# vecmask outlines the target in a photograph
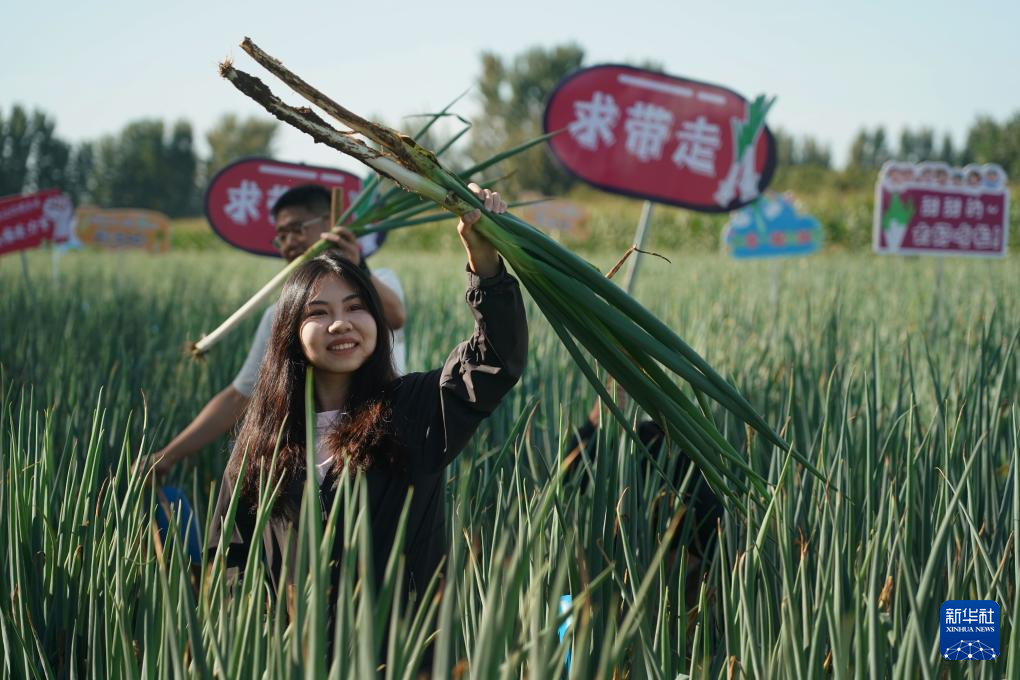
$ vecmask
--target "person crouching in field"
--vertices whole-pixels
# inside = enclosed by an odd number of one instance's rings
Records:
[[[657,526],[664,508],[673,508],[676,500],[685,507],[684,521],[673,537],[667,560],[667,566],[678,557],[680,547],[685,545],[688,555],[687,591],[685,597],[689,608],[696,606],[702,573],[714,550],[717,523],[723,518],[723,505],[711,490],[703,475],[690,458],[675,442],[671,442],[662,428],[652,420],[645,419],[635,423],[634,431],[652,458],[644,457],[633,491],[638,497],[647,497],[643,487],[650,484],[661,488],[665,498],[662,503],[656,503],[647,516],[641,519]],[[597,432],[608,413],[599,399],[593,406],[586,419],[567,440],[563,458],[573,463],[571,473],[584,489],[588,486],[591,466],[613,452],[599,449],[609,443],[597,436]],[[627,395],[610,380],[607,389],[622,408],[627,402]]]
[[[216,550],[236,484],[240,498],[233,531],[225,539],[227,568],[244,568],[249,550],[262,550],[271,585],[277,594],[294,583],[280,583],[282,560],[296,551],[298,514],[307,473],[316,475],[324,521],[329,514],[343,470],[365,477],[370,514],[376,587],[380,585],[407,493],[413,489],[405,540],[405,594],[420,596],[445,556],[444,468],[462,451],[476,429],[521,377],[526,362],[528,338],[527,322],[518,282],[508,274],[494,247],[474,229],[480,213],[476,210],[463,217],[457,227],[468,258],[467,304],[475,319],[474,333],[454,349],[441,369],[396,377],[393,367],[390,342],[377,293],[360,268],[331,251],[294,270],[281,292],[267,352],[222,481],[207,547]],[[260,537],[254,536],[260,476],[267,478],[279,438],[279,453],[275,468],[283,480],[267,527]],[[306,470],[305,367],[312,366],[317,432],[314,470]],[[498,194],[470,186],[492,213],[507,210]],[[333,554],[339,558],[345,546],[335,545]],[[247,459],[243,477],[238,476],[245,454]]]

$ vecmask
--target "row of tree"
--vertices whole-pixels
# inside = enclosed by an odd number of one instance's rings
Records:
[[[0,196],[29,192],[51,187],[62,188],[77,204],[90,203],[108,207],[121,206],[140,207],[158,210],[172,216],[194,215],[201,212],[201,201],[207,181],[217,171],[234,159],[250,155],[272,155],[277,122],[254,118],[242,120],[231,114],[223,116],[205,136],[210,152],[208,157],[200,158],[195,148],[192,124],[183,120],[168,125],[159,120],[145,119],[129,123],[118,134],[105,136],[98,140],[72,144],[57,136],[55,119],[40,110],[31,112],[15,104],[8,113],[0,112]]]
[[[980,116],[968,130],[965,143],[961,148],[954,145],[951,135],[944,133],[940,139],[932,128],[902,129],[897,145],[882,127],[860,130],[852,141],[847,161],[847,169],[873,170],[880,168],[885,161],[896,160],[913,162],[930,161],[942,161],[952,165],[965,165],[969,163],[996,163],[1002,166],[1010,177],[1020,177],[1020,111],[1001,124],[988,116]],[[829,147],[808,136],[796,138],[782,130],[775,130],[778,160],[781,165],[798,166],[816,166],[831,169],[831,152]]]
[[[74,146],[55,136],[55,121],[45,113],[14,106],[7,116],[0,110],[0,196],[52,186],[64,188],[79,203],[148,207],[173,215],[198,214],[205,185],[213,173],[232,160],[247,155],[271,155],[277,123],[255,118],[242,121],[231,115],[224,116],[206,136],[211,155],[201,159],[196,154],[192,126],[184,120],[169,125],[155,119],[129,123],[119,134]],[[470,141],[460,158],[484,159],[542,134],[542,115],[547,97],[565,75],[585,65],[585,51],[573,43],[548,48],[534,47],[510,59],[488,51],[482,54],[477,90],[481,111],[471,131]],[[937,135],[933,128],[904,129],[895,141],[882,127],[860,130],[851,144],[844,174],[864,183],[887,160],[940,160],[955,164],[995,162],[1001,165],[1011,177],[1020,178],[1020,112],[1004,122],[981,116],[968,131],[964,145],[957,149],[949,134]],[[541,145],[504,163],[498,170],[512,193],[530,190],[552,195],[565,193],[575,183]],[[795,176],[828,176],[833,173],[831,148],[814,138],[774,130],[780,167],[806,171]],[[660,65],[644,63],[638,66],[661,71]]]
[[[940,139],[932,128],[905,129],[900,133],[898,145],[894,146],[892,140],[882,127],[860,130],[852,142],[847,165],[854,168],[871,169],[879,168],[885,161],[894,159],[915,162],[927,160],[943,161],[953,165],[965,165],[969,163],[996,163],[1002,166],[1011,177],[1020,177],[1020,111],[1002,124],[988,116],[980,116],[969,129],[963,147],[956,147],[950,135],[945,133]]]
[[[542,133],[541,124],[544,103],[562,77],[585,64],[585,52],[577,43],[548,48],[535,47],[509,60],[490,52],[483,53],[480,75],[477,84],[482,106],[482,120],[474,122],[472,154],[480,159],[514,146]],[[949,133],[938,136],[932,128],[903,129],[897,143],[882,127],[860,130],[852,142],[844,172],[855,177],[869,177],[864,171],[876,170],[886,161],[894,158],[908,161],[939,160],[958,165],[992,162],[1001,165],[1010,177],[1020,178],[1020,116],[1020,111],[1002,124],[987,116],[979,117],[969,130],[963,148],[956,148]],[[503,169],[515,190],[529,189],[552,194],[567,191],[574,182],[543,149],[536,150],[507,162]],[[797,136],[776,128],[777,159],[780,167],[825,171],[833,170],[831,147],[810,136]]]

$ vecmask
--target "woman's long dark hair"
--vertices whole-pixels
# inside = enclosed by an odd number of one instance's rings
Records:
[[[296,269],[286,281],[277,304],[271,334],[254,389],[239,430],[229,465],[236,476],[239,472],[242,459],[247,452],[247,465],[241,484],[242,495],[254,508],[258,500],[260,477],[267,483],[278,438],[279,448],[273,483],[282,479],[281,493],[272,514],[292,514],[297,510],[306,472],[306,432],[305,395],[307,362],[300,341],[300,331],[310,294],[320,280],[328,276],[335,276],[348,282],[358,293],[377,326],[376,346],[369,358],[353,375],[345,407],[346,413],[326,435],[325,444],[333,453],[333,471],[347,465],[356,470],[365,470],[374,464],[395,462],[375,460],[383,449],[393,450],[388,429],[389,405],[384,389],[397,378],[393,366],[391,335],[375,288],[361,269],[330,250]]]

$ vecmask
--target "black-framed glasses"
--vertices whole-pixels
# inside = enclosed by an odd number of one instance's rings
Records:
[[[286,236],[291,235],[303,236],[308,227],[316,223],[326,219],[326,215],[321,215],[301,222],[293,222],[276,226],[276,234],[270,243],[278,250],[282,249],[283,243]]]

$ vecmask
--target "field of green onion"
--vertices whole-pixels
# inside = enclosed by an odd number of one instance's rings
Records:
[[[131,466],[136,457],[162,446],[234,375],[247,349],[254,318],[198,363],[184,355],[185,343],[212,329],[279,268],[279,263],[242,254],[218,252],[150,256],[73,253],[55,266],[48,253],[33,253],[27,286],[16,255],[0,259],[0,633],[3,677],[251,677],[414,678],[427,642],[432,645],[435,678],[858,678],[1020,677],[1014,606],[1020,571],[1014,552],[1020,503],[1017,475],[1020,459],[1020,265],[1015,261],[913,260],[858,255],[746,264],[692,255],[644,261],[636,296],[730,379],[777,430],[825,474],[824,484],[718,409],[718,427],[772,485],[775,500],[766,507],[747,502],[747,519],[726,515],[707,560],[697,565],[662,539],[669,530],[685,536],[687,516],[664,480],[646,474],[644,463],[616,425],[601,430],[599,454],[582,474],[562,472],[563,441],[591,409],[594,394],[530,299],[531,357],[523,379],[448,471],[449,552],[445,584],[432,583],[414,610],[393,616],[399,559],[366,553],[367,534],[356,481],[341,491],[348,511],[340,525],[303,525],[292,611],[272,601],[254,559],[240,584],[228,581],[219,558],[192,567],[179,541],[160,551],[152,531],[153,497]],[[470,329],[461,257],[388,253],[378,259],[400,272],[407,295],[410,369],[434,368]],[[948,599],[992,599],[1002,607],[1001,656],[990,662],[944,662],[939,649],[939,605]],[[166,482],[185,489],[204,527],[227,455],[226,437],[193,464],[181,465]],[[347,541],[334,641],[327,640],[326,547],[337,533]],[[358,581],[369,560],[388,560],[390,577],[376,593]],[[560,596],[570,594],[573,608],[561,613]],[[570,617],[562,643],[557,630]]]

